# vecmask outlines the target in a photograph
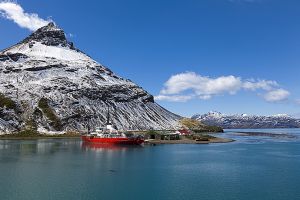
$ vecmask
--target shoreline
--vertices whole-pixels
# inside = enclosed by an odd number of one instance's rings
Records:
[[[145,145],[149,145],[166,144],[202,144],[221,143],[228,143],[233,142],[236,140],[225,138],[214,138],[207,141],[198,141],[189,139],[173,140],[145,140]],[[6,136],[0,136],[0,140],[29,140],[48,139],[80,139],[80,136],[61,136],[53,135],[31,136],[10,136],[4,135]]]
[[[214,138],[207,141],[198,141],[189,139],[173,140],[149,140],[145,141],[145,144],[153,145],[162,144],[203,144],[220,143],[228,143],[236,141],[232,139],[222,138]]]

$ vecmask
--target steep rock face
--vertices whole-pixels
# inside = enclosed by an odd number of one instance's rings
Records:
[[[21,129],[25,127],[28,121],[34,122],[38,128],[45,131],[64,130],[80,130],[85,129],[87,125],[87,120],[93,126],[100,126],[104,124],[106,120],[108,107],[110,108],[111,118],[118,129],[165,129],[177,127],[180,116],[171,113],[154,102],[153,96],[134,83],[115,74],[108,68],[98,63],[82,52],[75,48],[73,44],[67,41],[63,30],[62,30],[52,23],[39,29],[21,42],[0,52],[0,91],[5,97],[9,98],[16,103],[16,108],[10,109],[3,105],[1,109],[6,112],[6,118],[0,115],[0,132],[9,132]],[[43,110],[39,104],[42,98],[47,100],[48,108]],[[53,126],[53,119],[59,120],[60,127]]]
[[[267,116],[260,116],[243,114],[241,115],[227,115],[217,112],[211,112],[202,115],[198,114],[193,116],[192,118],[200,121],[208,125],[217,126],[221,126],[219,127],[230,129],[235,128],[239,129],[240,128],[300,128],[300,120],[298,119],[292,118],[291,116],[283,114],[279,115]]]

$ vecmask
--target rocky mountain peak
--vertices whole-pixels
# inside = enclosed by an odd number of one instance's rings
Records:
[[[68,47],[74,50],[73,43],[67,41],[65,34],[66,33],[53,22],[50,22],[49,24],[45,26],[40,28],[37,30],[24,40],[21,42],[26,43],[30,43],[32,46],[35,42],[39,42],[42,44],[49,46],[57,46]]]
[[[94,60],[83,52],[73,47],[72,43],[67,41],[64,31],[52,23],[37,30],[21,42],[0,52],[0,134],[25,129],[28,125],[42,132],[55,131],[81,131],[86,129],[88,122],[93,127],[103,126],[106,122],[108,107],[111,111],[111,122],[119,129],[127,130],[170,129],[178,126],[178,121],[181,117],[170,112],[154,102],[153,96],[142,88],[131,81],[117,75],[108,68]],[[7,105],[2,103],[6,101]]]

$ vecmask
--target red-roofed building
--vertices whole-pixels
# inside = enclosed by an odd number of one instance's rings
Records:
[[[180,135],[190,135],[191,133],[191,131],[187,129],[183,129],[181,130],[177,130],[176,133],[178,133]]]

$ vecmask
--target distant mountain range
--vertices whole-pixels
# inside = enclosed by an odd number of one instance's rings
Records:
[[[290,116],[286,114],[281,114],[269,116],[262,116],[242,114],[231,115],[221,114],[223,113],[213,111],[206,114],[197,114],[193,116],[192,115],[192,119],[195,119],[204,123],[208,125],[215,126],[219,126],[226,129],[237,128],[300,128],[300,119],[297,119]]]

